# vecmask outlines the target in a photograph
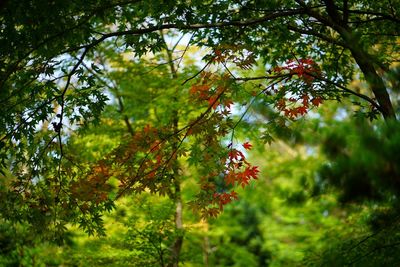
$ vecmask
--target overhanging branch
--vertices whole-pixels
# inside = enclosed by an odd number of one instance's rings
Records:
[[[341,89],[341,91],[358,97],[368,102],[378,110],[382,113],[382,110],[380,106],[371,98],[363,94],[358,93],[340,84],[334,82],[322,76],[315,75],[314,73],[308,72],[306,74],[316,79],[327,83],[335,86],[336,87]],[[233,80],[238,81],[242,81],[247,82],[245,81],[264,80],[271,80],[279,78],[288,77],[288,78],[293,76],[295,74],[291,74],[290,73],[286,74],[282,74],[265,76],[249,77],[238,77]]]

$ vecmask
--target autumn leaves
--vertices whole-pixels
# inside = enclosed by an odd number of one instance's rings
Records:
[[[249,141],[242,144],[233,142],[235,128],[238,123],[234,121],[235,112],[233,108],[233,103],[240,103],[238,96],[242,87],[235,87],[235,79],[226,65],[229,59],[240,68],[239,59],[244,57],[250,65],[252,61],[249,55],[230,56],[227,52],[216,50],[211,59],[213,63],[223,65],[225,72],[212,71],[203,69],[188,91],[189,101],[196,106],[197,113],[193,113],[181,128],[176,130],[163,126],[144,125],[142,129],[136,129],[135,133],[130,141],[122,145],[108,156],[106,169],[103,164],[89,174],[89,180],[95,183],[104,184],[104,180],[114,177],[118,180],[119,191],[118,196],[130,192],[138,193],[148,190],[153,193],[164,195],[171,194],[170,186],[171,182],[171,167],[174,161],[188,162],[189,172],[198,175],[199,192],[189,204],[193,209],[199,211],[203,217],[217,216],[227,204],[238,198],[235,187],[245,188],[253,180],[258,178],[259,168],[253,165],[247,160],[245,150],[252,150],[252,145]],[[319,68],[312,59],[301,59],[286,62],[283,66],[272,68],[273,75],[281,82],[273,81],[268,88],[273,100],[272,105],[282,115],[290,119],[295,119],[306,114],[311,108],[320,106],[323,98],[312,90],[313,83],[320,72]],[[291,91],[288,84],[293,81],[309,87],[303,90]],[[251,94],[254,98],[266,96],[266,88],[259,88],[261,92],[254,94],[249,91],[247,97]],[[95,195],[107,190],[101,187]],[[197,112],[202,109],[202,113]]]
[[[318,81],[321,72],[319,67],[311,58],[290,60],[281,66],[270,69],[273,79],[267,87],[260,92],[253,92],[252,96],[256,98],[263,95],[271,97],[273,107],[282,115],[292,120],[305,115],[313,108],[318,106],[323,102],[323,98],[313,87],[313,83]],[[210,62],[222,66],[226,70],[221,73],[217,71],[213,72],[203,69],[197,80],[191,87],[189,91],[190,97],[199,103],[208,106],[208,111],[217,117],[214,127],[218,128],[223,121],[229,121],[232,117],[231,107],[236,103],[235,94],[231,87],[233,81],[247,79],[237,79],[228,67],[229,61],[241,69],[247,70],[249,66],[243,68],[237,63],[242,55],[235,55],[238,51],[231,48],[223,50],[216,49],[210,57]],[[213,172],[207,179],[202,179],[201,186],[203,191],[212,196],[208,203],[201,209],[203,214],[210,216],[216,216],[223,208],[227,204],[238,198],[237,194],[232,188],[236,186],[246,187],[252,179],[257,179],[259,172],[258,166],[254,166],[248,162],[243,152],[231,143],[228,147],[228,155],[220,161],[226,167],[222,172],[224,186],[219,188],[209,182],[211,178],[222,174]],[[245,150],[249,150],[253,147],[248,141],[241,145]],[[235,126],[231,125],[230,129],[218,138],[224,138],[228,133],[234,131]],[[246,62],[252,64],[247,55]]]

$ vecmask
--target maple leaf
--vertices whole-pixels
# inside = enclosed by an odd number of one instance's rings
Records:
[[[282,99],[279,99],[275,105],[279,110],[284,110],[286,106],[286,103],[284,98],[280,98]]]
[[[308,95],[304,95],[303,94],[302,99],[303,106],[307,107],[308,105],[309,100],[309,96]]]
[[[223,192],[225,193],[220,194],[219,199],[220,197],[220,204],[225,205],[229,203],[230,201],[231,203],[231,198],[230,194]]]
[[[148,125],[145,125],[144,129],[143,129],[146,134],[151,132],[152,126],[151,128],[150,124],[146,124]]]
[[[313,60],[312,62],[312,59],[308,58],[300,58],[298,61],[301,63],[308,64],[312,64]]]
[[[219,205],[219,209],[222,211],[223,210],[223,206],[233,201],[234,200],[238,199],[238,194],[234,191],[233,190],[229,193],[224,192],[222,193],[214,193],[213,197],[216,203],[217,204]]]
[[[207,91],[211,88],[210,87],[208,84],[205,84],[201,85],[192,85],[192,86],[190,90],[190,94],[195,94],[200,93],[206,91]]]
[[[302,107],[298,107],[296,111],[302,115],[306,114],[307,112],[307,108],[304,106],[300,106]]]
[[[241,145],[247,150],[251,150],[252,146],[249,142],[246,142]]]
[[[151,172],[147,174],[147,178],[152,179],[156,176],[156,170],[155,170],[151,171]]]
[[[209,217],[214,217],[216,218],[220,212],[221,211],[217,208],[207,208],[209,209],[205,208],[207,209],[203,209],[201,213],[201,217],[204,219],[211,218]]]
[[[223,103],[225,107],[226,106],[229,110],[231,107],[231,105],[235,104],[234,103],[232,100],[228,99],[226,101],[225,99]]]
[[[230,197],[233,199],[238,199],[238,195],[233,189],[230,194]]]
[[[226,185],[234,185],[236,180],[235,174],[231,172],[230,172],[225,176],[225,180],[224,178]]]
[[[250,167],[246,167],[245,171],[243,173],[244,176],[250,179],[250,178],[257,179],[258,177],[259,169],[258,171],[258,166],[250,166],[252,167],[248,166]]]
[[[220,104],[218,100],[218,96],[211,96],[208,100],[209,105],[211,108],[211,105],[214,110],[218,107],[219,103]]]
[[[232,149],[228,154],[229,158],[231,161],[234,160],[240,160],[245,158],[242,152],[239,151],[235,149]]]
[[[283,67],[277,66],[273,68],[272,71],[276,73],[280,73],[283,69]]]
[[[243,173],[239,173],[237,176],[239,180],[238,182],[242,187],[243,188],[247,185],[248,185],[250,179],[249,176],[246,175],[246,169]]]
[[[313,98],[311,101],[314,106],[318,107],[323,101],[321,97],[315,97],[317,98]]]

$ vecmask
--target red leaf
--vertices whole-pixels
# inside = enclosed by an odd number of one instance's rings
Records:
[[[205,85],[192,85],[192,86],[190,90],[190,94],[194,94],[204,92],[204,91],[208,91],[210,88],[211,87],[207,84],[203,84]]]
[[[228,155],[230,160],[232,161],[233,160],[244,160],[245,158],[242,152],[238,150],[235,149],[231,149],[233,150],[229,151]]]
[[[300,106],[302,107],[298,107],[296,111],[302,115],[306,114],[307,112],[307,108],[304,106]]]
[[[229,172],[225,177],[225,181],[226,185],[234,185],[236,180],[235,174],[231,172]]]
[[[251,150],[252,146],[249,142],[246,142],[241,145],[247,150]]]
[[[250,178],[257,179],[258,177],[259,169],[258,171],[258,166],[252,166],[250,167],[246,167],[246,168],[243,174],[248,178]]]
[[[313,98],[311,101],[313,105],[317,107],[323,102],[321,97],[315,97],[317,98]]]
[[[286,107],[286,102],[284,98],[280,98],[282,99],[279,99],[275,105],[279,110],[284,110]]]
[[[302,99],[303,106],[307,107],[308,106],[309,96],[308,95],[304,95],[303,94]]]
[[[238,199],[238,195],[233,189],[230,194],[230,195],[232,199]]]
[[[225,106],[229,109],[232,107],[230,106],[234,104],[234,102],[232,100],[228,99],[223,102],[224,106]]]

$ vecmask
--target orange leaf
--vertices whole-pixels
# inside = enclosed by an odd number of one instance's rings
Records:
[[[202,93],[200,92],[208,91],[210,88],[210,86],[206,84],[202,85],[192,85],[191,89],[190,90],[190,94],[195,94],[199,92]]]
[[[218,107],[219,104],[218,97],[219,96],[211,96],[208,100],[209,105],[211,108],[211,105],[214,110]]]

